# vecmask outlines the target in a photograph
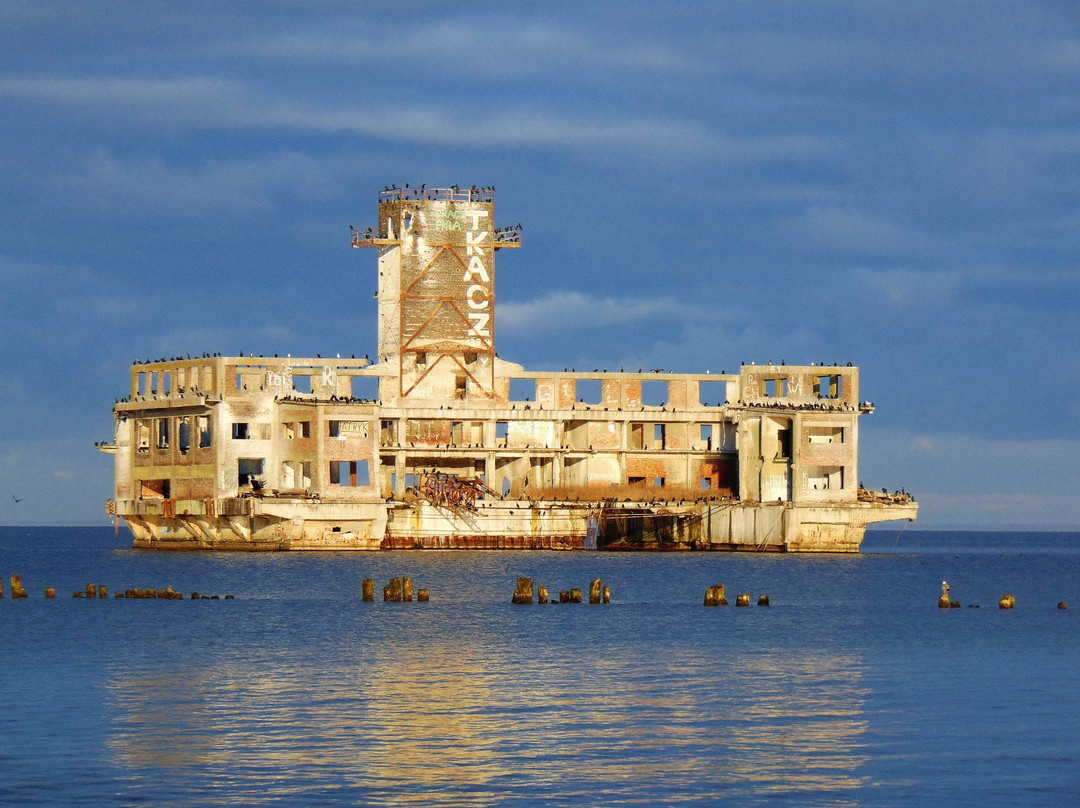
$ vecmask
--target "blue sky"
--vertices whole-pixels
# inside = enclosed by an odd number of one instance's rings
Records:
[[[1080,6],[1074,2],[849,2],[569,3],[139,2],[10,2],[0,5],[0,281],[0,348],[0,524],[101,524],[112,481],[111,460],[92,445],[111,436],[113,398],[125,395],[132,359],[191,353],[375,353],[375,253],[349,249],[349,227],[374,224],[378,191],[386,184],[495,185],[497,225],[522,223],[524,247],[499,254],[496,291],[498,351],[529,368],[660,367],[689,372],[738,368],[739,362],[853,362],[861,367],[862,396],[879,409],[861,422],[860,475],[868,486],[912,490],[921,503],[920,528],[1080,528],[1077,368],[1080,351]]]

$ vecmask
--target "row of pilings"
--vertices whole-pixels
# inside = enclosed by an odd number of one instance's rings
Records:
[[[704,606],[724,606],[728,605],[728,601],[726,597],[724,584],[715,584],[706,590],[703,603]],[[750,593],[743,593],[736,596],[736,607],[749,607],[751,598]],[[768,595],[763,594],[758,597],[757,606],[770,606],[770,600]]]
[[[383,602],[413,602],[413,582],[407,575],[390,579],[389,583],[383,587]],[[362,601],[367,602],[375,602],[375,581],[371,578],[362,579]],[[430,598],[429,590],[425,588],[416,590],[416,602],[428,602]]]
[[[947,581],[942,581],[942,592],[938,599],[938,608],[945,609],[959,608],[961,604],[958,600],[952,599],[950,594],[951,588]],[[1015,608],[1015,596],[1009,593],[1005,593],[999,599],[998,603],[999,609],[1007,610]],[[1067,601],[1061,601],[1056,605],[1059,610],[1067,609]],[[969,604],[969,608],[978,608],[978,604]]]
[[[557,599],[552,599],[546,586],[537,583],[536,590],[536,603],[542,605],[558,603],[583,603],[583,594],[581,588],[573,588],[560,591]],[[534,591],[532,579],[528,577],[518,577],[516,581],[516,587],[511,599],[512,604],[531,605],[534,601]],[[610,588],[602,583],[601,579],[594,579],[589,585],[589,604],[610,604],[611,594]]]
[[[183,594],[175,590],[170,584],[166,589],[128,589],[113,594],[113,599],[154,599],[177,600],[184,598]],[[78,599],[107,599],[109,595],[109,587],[103,584],[88,583],[83,590],[73,591],[72,597]],[[19,575],[10,575],[11,596],[13,600],[29,597]],[[218,595],[207,596],[193,591],[190,596],[192,600],[221,599]],[[56,595],[55,587],[44,587],[44,595],[45,599],[54,599]],[[2,580],[0,578],[0,599],[4,596]],[[223,599],[233,599],[234,595],[225,595]]]

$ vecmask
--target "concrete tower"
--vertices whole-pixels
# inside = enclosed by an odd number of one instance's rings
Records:
[[[495,366],[494,251],[506,247],[520,247],[520,230],[494,228],[494,188],[420,188],[388,188],[379,195],[378,226],[364,233],[354,232],[353,245],[379,247],[378,363],[387,369],[379,386],[382,400],[418,399],[482,399],[495,397]]]

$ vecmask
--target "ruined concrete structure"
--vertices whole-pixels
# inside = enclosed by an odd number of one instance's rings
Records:
[[[376,227],[353,232],[353,246],[378,249],[378,359],[229,356],[160,359],[132,365],[130,394],[115,405],[115,442],[101,447],[115,456],[116,493],[107,510],[129,524],[137,547],[248,549],[370,550],[408,548],[647,549],[731,549],[857,552],[868,522],[916,518],[916,504],[906,495],[871,494],[858,484],[858,417],[874,408],[860,401],[857,367],[750,365],[731,373],[527,371],[495,354],[495,252],[520,246],[520,228],[494,228],[494,189],[420,188],[381,192]]]

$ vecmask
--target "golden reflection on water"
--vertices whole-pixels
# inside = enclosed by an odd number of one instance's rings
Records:
[[[189,790],[206,789],[204,803],[240,804],[260,796],[307,795],[308,800],[358,802],[440,805],[490,804],[512,795],[558,795],[559,799],[648,804],[698,801],[711,790],[725,795],[811,792],[830,795],[830,804],[848,804],[843,793],[865,785],[857,771],[866,758],[859,741],[866,729],[859,660],[835,653],[755,650],[740,655],[723,648],[674,648],[668,656],[630,641],[607,653],[583,654],[549,637],[534,648],[511,648],[479,630],[440,631],[343,653],[272,653],[256,648],[234,650],[200,666],[148,659],[138,666],[116,665],[108,674],[113,719],[108,745],[116,764],[136,781],[148,777]]]

